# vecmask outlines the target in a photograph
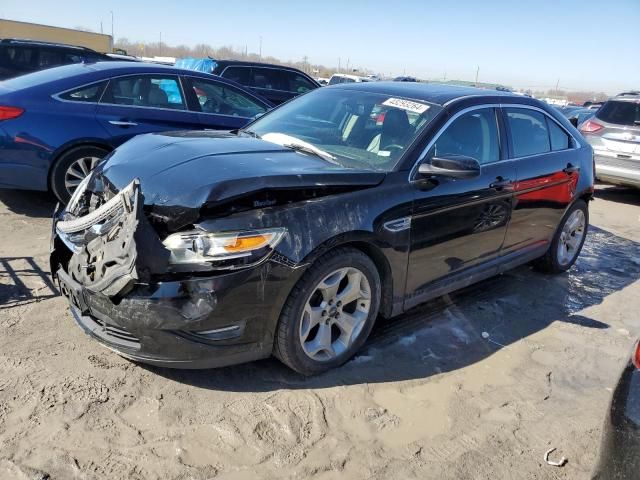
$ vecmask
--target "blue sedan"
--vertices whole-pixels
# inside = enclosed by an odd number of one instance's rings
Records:
[[[75,189],[92,168],[112,150],[135,135],[160,131],[206,129],[232,130],[244,126],[251,119],[267,111],[273,105],[233,82],[207,74],[160,65],[129,62],[99,62],[62,66],[0,82],[0,188],[51,190],[62,202],[66,202]]]

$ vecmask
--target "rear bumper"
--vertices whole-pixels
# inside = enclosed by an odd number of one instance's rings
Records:
[[[635,160],[618,158],[617,155],[605,155],[600,152],[595,151],[596,177],[601,181],[640,188],[640,162]]]

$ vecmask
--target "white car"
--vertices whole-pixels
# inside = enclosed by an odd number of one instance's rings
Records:
[[[347,74],[335,73],[337,74],[333,74],[329,81],[328,85],[332,85],[344,83],[349,83],[368,82],[371,80],[367,78],[355,75]]]

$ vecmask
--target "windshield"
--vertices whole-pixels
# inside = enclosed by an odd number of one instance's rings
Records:
[[[395,167],[402,155],[422,131],[443,108],[424,101],[400,98],[390,95],[338,88],[327,88],[314,91],[284,105],[259,119],[248,127],[250,131],[268,141],[291,147],[310,154],[313,150],[315,154],[345,167],[389,171]]]

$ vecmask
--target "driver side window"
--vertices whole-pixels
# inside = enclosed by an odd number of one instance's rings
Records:
[[[453,155],[461,155],[474,158],[481,164],[485,164],[498,161],[500,157],[500,150],[498,128],[494,108],[483,108],[466,113],[454,120],[440,136],[430,151],[428,156],[429,160],[434,157],[445,157]]]

